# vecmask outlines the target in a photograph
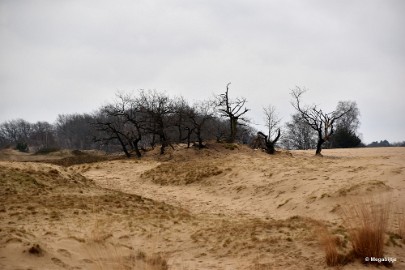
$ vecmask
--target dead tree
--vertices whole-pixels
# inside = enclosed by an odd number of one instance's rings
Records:
[[[316,105],[308,106],[302,106],[301,101],[301,97],[307,90],[297,87],[290,92],[293,98],[292,104],[293,106],[301,116],[304,122],[317,132],[318,138],[316,149],[316,155],[321,155],[322,147],[323,143],[329,140],[332,135],[334,131],[334,125],[335,121],[342,117],[353,109],[352,107],[348,107],[343,111],[333,111],[329,113],[323,113],[322,109],[318,109]]]
[[[227,142],[233,143],[236,139],[237,129],[238,124],[239,126],[239,120],[247,122],[247,118],[241,117],[250,110],[245,107],[246,99],[244,98],[238,98],[235,100],[231,100],[229,97],[229,87],[230,83],[227,83],[226,90],[224,94],[220,94],[217,98],[218,101],[217,104],[220,115],[229,119],[230,131],[230,135]]]
[[[276,143],[279,139],[281,134],[280,129],[278,129],[276,138],[273,140],[270,139],[272,138],[268,136],[261,132],[258,132],[257,134],[258,138],[259,138],[264,142],[264,146],[266,153],[271,154],[275,154],[275,145]]]

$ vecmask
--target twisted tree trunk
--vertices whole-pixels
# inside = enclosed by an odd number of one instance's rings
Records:
[[[268,154],[275,154],[276,150],[275,149],[275,145],[279,138],[280,138],[281,132],[280,134],[280,129],[278,129],[278,133],[275,139],[273,140],[271,140],[268,136],[261,132],[258,132],[258,136],[261,136],[264,141],[265,149]]]

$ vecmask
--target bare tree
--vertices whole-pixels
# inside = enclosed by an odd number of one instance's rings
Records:
[[[247,122],[247,119],[242,116],[250,110],[244,107],[246,102],[246,98],[236,98],[236,100],[231,100],[229,97],[229,87],[230,83],[227,83],[226,90],[224,94],[220,94],[217,98],[217,104],[220,115],[229,119],[230,131],[230,135],[227,141],[231,143],[235,142],[236,138],[237,131],[237,127],[240,123],[237,121],[243,121]]]
[[[15,143],[22,142],[28,142],[30,136],[32,131],[32,125],[28,122],[22,119],[15,119],[17,120],[13,120],[5,122],[2,126],[3,132],[11,141]]]
[[[8,141],[8,142],[16,144],[20,139],[21,138],[21,134],[19,134],[17,122],[23,119],[18,119],[20,120],[13,120],[2,123],[0,127],[0,131],[1,135],[4,139],[4,141]]]
[[[305,150],[315,148],[317,140],[317,135],[316,131],[311,128],[302,118],[300,113],[295,113],[297,114],[292,115],[292,120],[286,123],[281,143],[288,149],[296,149]]]
[[[215,138],[217,143],[222,142],[228,138],[229,138],[229,134],[228,136],[229,131],[226,127],[227,124],[226,121],[220,118],[214,117],[216,118],[212,118],[209,122],[210,122],[207,128]]]
[[[142,155],[140,149],[140,143],[144,135],[148,134],[145,130],[150,129],[150,115],[144,111],[144,107],[142,107],[140,98],[137,98],[130,94],[117,93],[115,102],[106,106],[101,109],[95,125],[100,132],[100,135],[95,139],[100,142],[109,143],[117,141],[128,158],[132,155],[130,150],[135,151],[136,155],[139,159]]]
[[[112,110],[108,112],[111,116],[118,117],[123,117],[125,130],[124,134],[126,138],[131,149],[135,151],[137,157],[139,158],[142,156],[139,148],[139,144],[145,131],[145,126],[147,122],[146,117],[148,116],[140,111],[138,100],[129,94],[118,93],[116,102],[113,105]]]
[[[204,148],[203,141],[203,133],[206,123],[207,125],[208,120],[212,119],[214,115],[214,107],[211,101],[202,101],[198,102],[193,105],[192,109],[189,110],[188,117],[190,118],[192,125],[191,130],[193,130],[197,137],[198,145],[199,149],[200,149]]]
[[[258,132],[257,135],[257,139],[259,139],[259,145],[260,143],[261,147],[265,149],[268,154],[274,154],[275,152],[275,145],[279,139],[281,134],[280,128],[278,126],[280,122],[280,120],[276,112],[276,110],[274,106],[270,105],[267,107],[263,108],[264,112],[264,116],[265,124],[268,130],[268,134],[267,135],[262,132]],[[273,140],[270,138],[274,137],[275,136]],[[261,139],[262,142],[260,142]]]
[[[63,115],[58,115],[58,117],[55,125],[57,141],[60,147],[64,148],[73,149],[93,149],[95,146],[93,139],[95,132],[94,127],[90,124],[95,121],[93,115],[87,114],[65,114]]]
[[[127,125],[128,121],[123,115],[116,113],[116,108],[112,105],[108,105],[101,108],[97,115],[96,120],[93,124],[98,132],[98,135],[94,137],[94,141],[103,143],[108,144],[113,142],[118,141],[123,151],[128,158],[130,158],[131,154],[129,150],[131,139],[130,134],[132,133]]]
[[[0,148],[8,147],[11,143],[11,142],[7,136],[8,135],[4,133],[3,126],[4,128],[3,124],[0,124]]]
[[[30,142],[34,145],[39,149],[44,149],[55,148],[56,146],[55,132],[54,128],[50,123],[46,122],[42,122],[38,121],[37,123],[33,124],[32,125],[32,133],[30,137]]]
[[[278,133],[279,125],[281,120],[277,114],[275,106],[271,105],[267,105],[269,106],[263,108],[264,114],[265,126],[267,127],[268,131],[267,135],[269,138],[275,136],[276,133]]]
[[[180,96],[180,97],[175,98],[173,103],[175,115],[174,113],[173,118],[173,124],[177,129],[177,142],[182,142],[184,139],[184,131],[186,130],[187,134],[186,138],[190,138],[190,130],[188,127],[189,124],[187,120],[188,120],[187,114],[189,113],[190,109],[190,108],[187,102],[184,98],[184,97]]]
[[[172,123],[168,120],[175,112],[173,101],[170,97],[163,93],[155,91],[140,91],[140,96],[137,100],[140,112],[146,114],[149,119],[149,123],[146,127],[146,130],[150,133],[159,137],[161,145],[160,154],[164,154],[165,148],[171,144],[167,134],[167,130]]]
[[[28,152],[29,150],[30,137],[32,133],[32,124],[22,119],[18,119],[9,121],[3,123],[0,128],[1,138],[2,136],[4,141],[8,141],[15,144],[16,149],[24,152]]]
[[[317,132],[318,136],[316,151],[316,155],[321,155],[322,146],[325,142],[329,140],[334,131],[334,126],[335,122],[353,109],[352,107],[347,108],[343,111],[333,111],[329,113],[325,113],[315,105],[309,106],[303,106],[301,103],[301,97],[307,90],[297,87],[290,92],[293,98],[292,104],[293,106],[301,116],[304,121],[313,129]]]

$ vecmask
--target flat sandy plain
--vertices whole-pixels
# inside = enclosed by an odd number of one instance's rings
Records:
[[[404,218],[405,202],[405,148],[374,148],[323,150],[323,157],[314,157],[314,151],[283,151],[273,156],[246,147],[223,144],[210,144],[207,149],[199,150],[177,146],[162,157],[152,150],[142,159],[119,159],[72,165],[54,162],[75,157],[67,150],[40,156],[20,153],[9,149],[0,151],[0,269],[260,269],[337,269],[326,265],[324,249],[321,243],[321,235],[326,232],[341,240],[341,251],[350,250],[348,232],[342,220],[342,209],[369,200],[389,202],[389,225],[387,233],[384,254],[397,260],[390,269],[405,269],[405,241],[399,237],[399,221]],[[374,266],[365,266],[359,260],[343,266],[339,269],[378,269]]]

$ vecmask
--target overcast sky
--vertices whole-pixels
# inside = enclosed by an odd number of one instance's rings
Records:
[[[224,91],[227,83],[231,82],[230,95],[247,97],[250,117],[257,124],[262,123],[262,106],[275,105],[284,122],[289,120],[292,113],[290,90],[297,85],[310,89],[304,96],[304,101],[309,104],[316,103],[327,111],[333,110],[339,100],[356,100],[361,113],[361,132],[366,143],[377,140],[405,141],[405,1],[397,0],[282,0],[278,1],[260,0],[196,0],[70,1],[56,0],[30,1],[0,0],[0,122],[20,118],[33,122],[40,121],[54,122],[58,114],[92,112],[102,105],[114,99],[117,90],[130,92],[140,89],[158,89],[177,96],[182,95],[190,101],[204,99]]]

